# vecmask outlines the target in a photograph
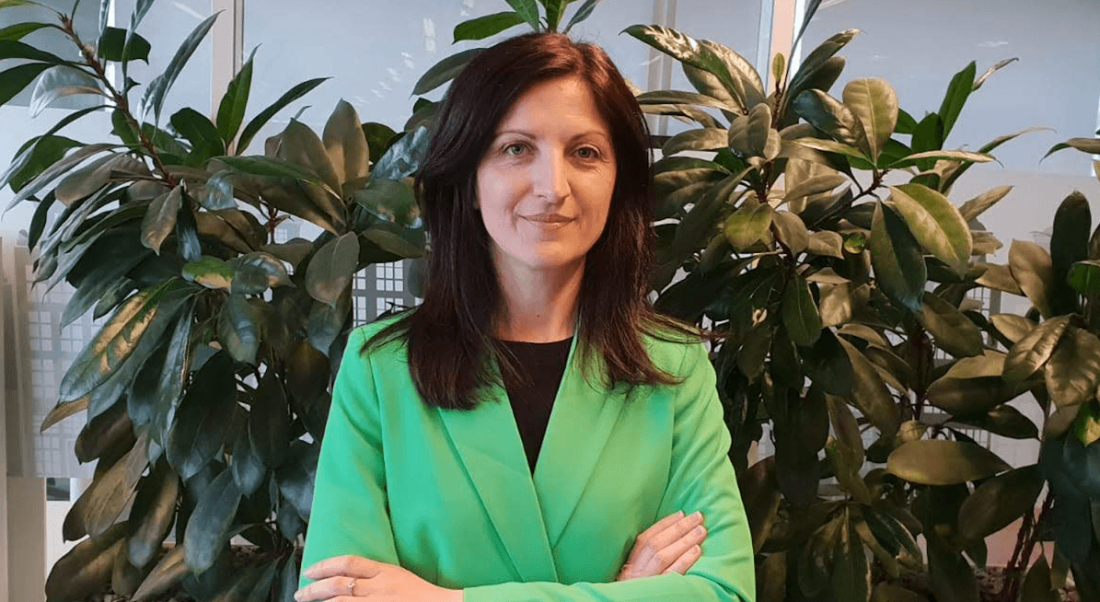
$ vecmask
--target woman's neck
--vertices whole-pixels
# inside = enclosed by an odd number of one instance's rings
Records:
[[[573,336],[576,322],[576,315],[584,267],[583,262],[573,266],[541,270],[496,268],[503,302],[500,315],[496,322],[494,335],[503,340],[531,342],[550,342],[563,340]]]

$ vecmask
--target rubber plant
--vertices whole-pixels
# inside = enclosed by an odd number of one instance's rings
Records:
[[[1085,527],[1098,508],[1084,489],[1100,480],[1100,447],[1062,436],[1079,408],[1078,431],[1095,434],[1095,401],[1100,359],[1080,359],[1085,348],[1100,355],[1087,296],[1074,290],[1100,291],[1100,263],[1089,263],[1087,205],[1078,199],[1058,212],[1053,260],[1024,242],[1012,245],[1010,266],[990,265],[983,260],[1003,245],[974,220],[1010,192],[1000,186],[958,205],[949,198],[954,184],[973,164],[992,161],[991,152],[1026,131],[998,138],[974,151],[954,150],[945,145],[969,97],[1010,60],[993,65],[980,76],[973,62],[953,77],[939,109],[918,119],[900,108],[893,86],[878,77],[849,81],[836,97],[830,94],[846,63],[838,54],[859,32],[841,31],[807,53],[796,70],[779,54],[772,61],[771,83],[728,47],[656,25],[634,25],[625,32],[678,60],[693,91],[661,90],[638,95],[646,111],[684,121],[688,129],[658,141],[663,157],[655,163],[659,267],[651,280],[659,309],[725,335],[712,352],[733,443],[729,455],[737,468],[757,560],[757,599],[865,601],[980,600],[975,570],[985,566],[985,537],[1023,518],[1026,524],[1002,600],[1014,600],[1033,544],[1046,536],[1030,520],[1046,483],[1054,493],[1041,504],[1078,547],[1030,571],[1022,589],[1051,600],[1071,564],[1078,583],[1094,578],[1099,533]],[[1023,316],[985,316],[971,292],[984,288],[1027,293],[1047,321],[1039,326]],[[976,430],[1016,439],[1045,439],[1041,463],[1014,469],[971,436]],[[1030,391],[1047,411],[1063,406],[1040,427],[1007,402]],[[747,466],[750,449],[767,431],[774,454]],[[1061,304],[1035,302],[1040,291],[1060,291]],[[1058,493],[1060,484],[1078,487],[1076,495]],[[806,24],[821,3],[807,2]],[[1025,358],[1029,369],[1002,372]]]
[[[13,203],[37,203],[28,234],[37,286],[49,290],[64,280],[76,289],[62,316],[62,328],[91,312],[103,325],[79,353],[59,386],[59,403],[42,424],[43,430],[80,411],[89,418],[74,446],[78,459],[95,464],[95,478],[64,519],[64,539],[81,541],[52,567],[45,589],[49,601],[81,600],[110,586],[114,593],[141,601],[183,592],[197,599],[292,599],[299,569],[297,552],[309,513],[316,462],[329,402],[329,385],[351,324],[352,275],[370,264],[421,256],[425,237],[407,179],[416,170],[427,139],[424,127],[396,134],[381,124],[362,123],[350,103],[340,102],[319,135],[294,118],[282,132],[264,141],[262,154],[250,154],[255,137],[274,116],[325,80],[303,81],[246,121],[253,70],[251,56],[232,80],[213,117],[189,108],[161,115],[173,83],[218,16],[207,18],[188,36],[162,74],[143,86],[127,76],[127,65],[149,57],[150,42],[137,32],[152,2],[139,2],[126,30],[107,26],[111,0],[103,0],[97,40],[81,40],[70,15],[30,1],[2,0],[0,10],[29,4],[55,15],[54,23],[19,22],[0,30],[0,60],[19,59],[23,63],[0,72],[1,104],[33,83],[30,105],[36,112],[64,96],[79,94],[96,100],[95,106],[68,114],[46,132],[25,142],[0,182],[14,191]],[[63,135],[65,126],[96,112],[110,112],[113,128],[107,141],[86,144]],[[63,58],[23,41],[24,35],[49,29],[73,42],[76,59]],[[316,225],[317,237],[275,242],[277,226],[288,218]],[[248,563],[233,559],[228,542],[238,535],[259,549]],[[173,533],[175,546],[161,545]]]

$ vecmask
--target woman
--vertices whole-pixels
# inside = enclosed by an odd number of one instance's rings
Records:
[[[443,104],[417,185],[433,248],[425,301],[415,311],[353,331],[339,372],[318,468],[298,600],[359,599],[374,601],[694,601],[753,600],[753,548],[728,452],[730,442],[705,349],[690,329],[655,314],[644,299],[652,260],[650,178],[645,121],[630,90],[602,50],[555,34],[532,34],[503,41],[478,55],[453,82]]]

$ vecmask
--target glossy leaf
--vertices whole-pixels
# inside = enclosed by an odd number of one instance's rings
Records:
[[[267,468],[252,446],[248,428],[241,428],[232,449],[232,461],[230,470],[238,488],[243,495],[252,495],[262,483],[267,474]]]
[[[427,70],[414,85],[412,95],[421,96],[435,89],[452,80],[479,54],[485,49],[476,48],[459,52],[440,61]]]
[[[652,91],[639,94],[636,98],[640,105],[661,105],[665,104],[684,105],[695,105],[722,109],[727,110],[732,109],[728,102],[708,95],[693,92],[677,91]]]
[[[1078,293],[1084,295],[1092,295],[1100,292],[1100,261],[1090,260],[1075,262],[1070,269],[1067,276],[1068,282],[1072,289]]]
[[[163,593],[175,585],[191,572],[184,560],[184,545],[178,545],[169,550],[166,555],[159,560],[157,564],[143,582],[131,600],[135,602],[143,602],[151,600]]]
[[[302,441],[295,441],[290,458],[278,471],[277,478],[280,491],[290,505],[304,520],[308,521],[312,504],[315,478],[320,445],[316,443],[306,444]]]
[[[890,188],[897,212],[904,218],[914,236],[927,251],[959,273],[964,273],[971,254],[973,243],[969,227],[957,208],[942,194],[919,184],[908,184]]]
[[[211,567],[217,559],[228,539],[230,526],[240,504],[242,493],[234,480],[232,470],[225,469],[210,484],[203,493],[189,519],[183,545],[186,564],[194,573],[200,573]]]
[[[875,210],[869,244],[877,284],[888,297],[902,307],[918,313],[923,311],[922,300],[927,279],[927,269],[917,241],[901,218],[889,207],[878,202]]]
[[[358,237],[352,232],[338,238],[334,238],[320,248],[309,263],[306,276],[306,288],[313,298],[328,304],[335,304],[339,297],[350,284],[352,276],[358,264],[359,242]]]
[[[233,413],[236,407],[236,388],[232,360],[227,353],[221,352],[209,359],[195,375],[176,413],[166,445],[167,458],[180,477],[186,480],[200,471],[222,446],[224,431],[231,426]]]
[[[884,80],[876,78],[864,78],[849,82],[845,87],[843,93],[844,104],[860,122],[866,135],[867,147],[862,149],[871,159],[873,163],[877,163],[880,154],[893,133],[896,126],[898,115],[898,100],[893,88]]]
[[[803,252],[809,245],[809,235],[807,227],[797,215],[788,211],[777,211],[772,214],[772,225],[776,240],[792,254],[797,255]]]
[[[99,537],[86,539],[78,544],[59,559],[51,569],[45,585],[45,593],[48,600],[80,600],[98,593],[110,580],[115,561],[125,542],[124,538],[127,527],[124,522],[115,525]]]
[[[967,498],[960,508],[958,518],[959,535],[965,539],[975,541],[986,537],[1000,531],[1027,513],[1034,512],[1035,503],[1045,483],[1037,464],[1021,468],[1012,470],[985,481]]]
[[[291,421],[285,392],[272,371],[268,371],[259,382],[254,402],[251,407],[249,415],[248,429],[251,447],[266,467],[277,468],[283,463],[289,449]]]
[[[1010,468],[1006,463],[990,451],[976,444],[935,439],[912,441],[904,444],[896,449],[890,454],[887,465],[887,471],[909,482],[924,485],[953,485],[986,478]]]
[[[1071,268],[1076,262],[1087,260],[1089,253],[1089,242],[1092,220],[1088,202],[1081,193],[1075,191],[1063,200],[1056,211],[1050,245],[1050,252],[1052,264],[1052,288],[1049,293],[1055,314],[1073,313],[1077,308],[1077,296],[1067,279]]]
[[[770,161],[776,157],[780,149],[781,141],[778,132],[772,128],[772,112],[766,103],[756,105],[750,110],[749,114],[738,117],[730,125],[728,140],[729,147],[737,154],[746,158],[761,157],[766,161]]]
[[[487,38],[525,22],[523,17],[514,11],[506,11],[482,16],[462,22],[455,26],[453,33],[453,39],[455,43],[464,40],[479,40]]]
[[[372,172],[372,178],[391,180],[401,180],[416,173],[427,154],[429,134],[427,128],[421,127],[408,133],[390,147],[374,166]]]
[[[729,217],[725,224],[724,231],[726,237],[735,250],[743,250],[750,247],[766,235],[773,219],[773,209],[766,203],[753,205],[745,202],[740,208]]]
[[[808,283],[800,276],[796,276],[788,285],[783,299],[782,310],[782,318],[788,334],[796,344],[806,346],[813,345],[819,338],[822,327],[821,317],[810,291]]]
[[[40,75],[32,91],[29,107],[30,116],[36,117],[46,108],[58,99],[75,95],[105,95],[98,80],[84,71],[62,65],[57,65],[46,70]]]
[[[190,108],[185,108],[172,115],[171,120],[172,127],[191,144],[192,149],[189,158],[189,165],[200,165],[210,158],[224,155],[226,150],[224,140],[216,127],[206,116]]]
[[[10,68],[0,73],[0,105],[5,105],[28,86],[44,71],[50,68],[50,64],[40,63],[31,63]]]
[[[183,266],[182,275],[187,281],[194,282],[208,289],[221,290],[229,290],[232,284],[233,272],[225,262],[213,256],[204,256],[198,260],[190,262]]]
[[[700,128],[687,130],[675,135],[667,141],[662,149],[663,156],[670,156],[683,151],[709,151],[718,150],[726,147],[728,143],[728,131],[720,128]]]
[[[1072,138],[1064,142],[1058,144],[1053,147],[1044,155],[1044,159],[1054,153],[1067,148],[1072,148],[1090,154],[1100,154],[1100,139],[1078,138]]]
[[[1069,316],[1063,316],[1046,321],[1029,331],[1012,347],[1007,356],[1005,363],[1004,379],[1009,382],[1018,383],[1028,378],[1043,366],[1050,358],[1069,325]]]
[[[947,301],[933,294],[925,294],[922,299],[925,310],[920,316],[925,327],[933,336],[941,349],[956,357],[969,357],[981,355],[984,348],[982,333],[978,326]]]
[[[885,435],[890,436],[897,432],[900,423],[894,402],[882,379],[865,355],[841,337],[839,340],[850,360],[854,377],[854,385],[852,393],[852,400],[864,416]]]
[[[971,62],[968,66],[954,76],[950,83],[944,99],[938,112],[943,121],[944,127],[944,139],[951,132],[969,96],[973,92],[976,73],[976,62]]]
[[[576,25],[585,20],[589,17],[598,3],[603,0],[585,0],[574,14],[562,32],[568,34],[571,29]]]
[[[235,149],[238,155],[247,149],[252,140],[259,132],[277,113],[315,88],[329,78],[315,78],[298,84],[290,89],[277,100],[258,114],[244,126]]]
[[[858,602],[866,602],[870,600],[871,590],[871,565],[859,537],[849,520],[844,520],[840,530],[840,534],[833,560],[831,582],[832,590],[839,600]]]
[[[738,85],[723,58],[718,56],[707,46],[679,31],[656,25],[633,25],[623,30],[623,32],[669,55],[682,63],[707,72],[717,77],[726,90],[733,93],[739,88],[744,89],[743,84]]]
[[[182,200],[183,189],[181,184],[169,192],[164,193],[151,203],[143,219],[141,228],[142,232],[141,241],[144,246],[154,251],[159,255],[162,243],[174,229]]]
[[[807,90],[794,99],[791,108],[817,129],[827,134],[838,142],[865,151],[869,146],[863,124],[852,112],[849,107],[820,90]]]
[[[126,550],[129,561],[136,567],[145,567],[154,559],[171,527],[176,513],[176,505],[180,487],[179,479],[166,462],[161,461],[139,485],[132,509],[129,515]]]
[[[1051,296],[1053,289],[1053,274],[1052,261],[1048,252],[1034,243],[1016,240],[1012,244],[1009,251],[1009,266],[1013,277],[1019,285],[1020,288],[1044,318],[1050,318],[1054,315]]]
[[[231,272],[230,292],[235,295],[254,295],[261,294],[270,288],[291,285],[290,278],[286,268],[282,261],[270,253],[264,252],[253,252],[236,257],[226,262],[226,266]]]
[[[62,379],[59,396],[61,401],[71,401],[81,398],[103,383],[124,363],[148,335],[153,343],[171,322],[183,303],[195,291],[191,286],[177,280],[171,280],[155,288],[142,291],[129,299],[103,327],[86,347],[81,350]],[[138,365],[132,369],[136,372]]]
[[[978,217],[988,209],[1004,198],[1012,190],[1013,186],[1001,186],[992,189],[964,203],[959,209],[960,213],[964,220],[968,223]]]
[[[979,591],[974,571],[959,552],[953,551],[940,535],[928,535],[928,562],[931,588],[937,602],[979,602]]]
[[[370,152],[360,119],[353,106],[348,102],[341,100],[326,123],[322,136],[322,140],[338,184],[366,177],[369,171]],[[338,187],[334,189],[338,192],[342,189]]]
[[[98,41],[98,54],[101,59],[109,61],[121,62],[135,60],[140,60],[148,63],[148,59],[151,48],[150,43],[143,37],[135,33],[129,35],[126,29],[107,27],[102,33]]]
[[[255,364],[260,342],[259,325],[259,318],[256,311],[245,297],[241,295],[233,294],[228,297],[218,315],[217,326],[218,339],[225,349],[236,362]]]
[[[1039,439],[1039,431],[1034,422],[1012,406],[1005,404],[997,406],[984,415],[956,417],[955,421],[982,429],[1003,437],[1014,439]]]
[[[1095,398],[1100,380],[1100,339],[1094,334],[1081,328],[1071,327],[1062,336],[1044,369],[1045,379],[1051,400],[1059,407],[1073,406]]]
[[[412,225],[419,217],[419,207],[412,189],[405,182],[376,178],[372,178],[365,189],[354,193],[354,200],[376,217],[404,226]]]
[[[220,102],[215,120],[217,131],[226,145],[230,146],[240,129],[243,122],[252,84],[253,64],[256,48],[254,48],[248,59],[230,82]]]

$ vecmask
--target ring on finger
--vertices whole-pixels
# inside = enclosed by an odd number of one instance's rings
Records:
[[[348,582],[347,589],[349,595],[354,596],[355,594],[355,590],[357,579],[353,578]]]

